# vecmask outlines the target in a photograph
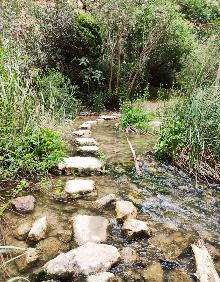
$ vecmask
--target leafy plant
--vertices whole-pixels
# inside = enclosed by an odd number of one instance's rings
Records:
[[[145,132],[149,130],[148,122],[152,119],[152,115],[143,111],[141,108],[135,107],[129,102],[127,102],[123,104],[121,111],[122,115],[121,114],[120,124],[122,128],[126,128],[130,127],[135,129],[141,132]]]

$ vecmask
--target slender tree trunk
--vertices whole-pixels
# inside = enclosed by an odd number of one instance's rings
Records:
[[[121,62],[122,48],[122,35],[120,35],[118,41],[118,66],[116,80],[116,92],[118,92],[120,83],[121,66]]]
[[[215,83],[216,91],[218,91],[220,87],[220,62],[219,65],[217,72],[216,81]]]
[[[110,72],[109,77],[109,86],[108,88],[109,92],[112,92],[112,87],[113,71],[114,56],[115,48],[116,44],[113,44],[111,50],[110,64],[109,67],[110,70],[108,71]]]

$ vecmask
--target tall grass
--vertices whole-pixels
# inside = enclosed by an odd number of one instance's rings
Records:
[[[42,114],[43,104],[33,87],[33,71],[28,63],[28,59],[17,50],[10,48],[9,42],[4,41],[0,51],[0,162],[0,178],[3,179],[10,177],[21,171],[46,171],[56,164],[64,155],[64,144],[61,138],[57,133],[45,128],[40,128],[40,118]]]
[[[213,88],[215,87],[208,87],[204,88],[198,88],[188,97],[183,99],[182,102],[178,101],[178,105],[170,111],[167,117],[167,122],[162,130],[159,142],[156,147],[156,154],[161,157],[167,157],[171,158],[180,166],[197,175],[197,174],[213,182],[220,182],[220,126],[219,122],[220,118],[220,93]]]

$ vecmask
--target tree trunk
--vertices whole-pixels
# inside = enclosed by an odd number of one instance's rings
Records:
[[[121,59],[122,49],[122,45],[121,40],[122,42],[122,37],[120,34],[118,41],[118,66],[116,80],[116,92],[118,92],[119,88],[120,81],[121,65]]]

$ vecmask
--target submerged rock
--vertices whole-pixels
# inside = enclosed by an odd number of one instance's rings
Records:
[[[134,248],[129,247],[125,247],[120,250],[121,258],[124,263],[132,263],[136,262],[139,258],[138,254]]]
[[[58,232],[57,235],[59,240],[65,243],[67,243],[71,241],[72,237],[72,231],[70,230],[62,230]]]
[[[110,279],[114,277],[114,274],[109,272],[100,272],[102,273],[97,273],[99,274],[89,276],[86,281],[89,282],[106,282],[110,281]]]
[[[20,257],[21,258],[16,259],[16,264],[20,272],[25,271],[34,264],[38,261],[39,257],[38,251],[34,248],[29,248],[25,253],[25,254]]]
[[[83,157],[78,156],[74,157],[64,158],[64,160],[62,163],[58,164],[58,168],[59,170],[68,171],[74,169],[78,171],[79,173],[98,172],[100,172],[102,168],[103,165],[102,164],[97,158],[91,157]]]
[[[133,238],[136,236],[145,235],[150,236],[151,234],[151,232],[149,228],[146,223],[146,222],[135,219],[127,219],[124,223],[122,227],[122,230],[129,239]]]
[[[86,121],[85,124],[97,125],[95,124],[97,124],[97,120],[92,120],[90,121]]]
[[[30,231],[28,235],[28,239],[35,241],[38,241],[45,238],[46,236],[47,231],[48,227],[48,223],[47,218],[48,217],[44,216],[38,219],[34,222]]]
[[[29,223],[24,223],[20,225],[19,225],[17,229],[16,229],[14,233],[14,237],[19,240],[25,240],[27,238],[29,231],[30,233],[31,228],[31,224]]]
[[[177,231],[170,234],[159,234],[151,238],[150,238],[148,242],[150,247],[154,248],[159,251],[161,259],[174,260],[187,248],[189,247],[192,242],[192,237],[188,234],[184,234],[180,232]]]
[[[97,143],[94,138],[85,138],[81,137],[83,138],[78,137],[80,138],[75,138],[75,143],[80,146],[96,146],[97,144]]]
[[[111,268],[111,266],[118,262],[120,255],[118,251],[114,246],[103,244],[98,244],[89,242],[84,245],[77,248],[66,253],[62,253],[52,260],[45,264],[43,268],[45,272],[49,275],[65,276],[72,274],[75,276],[82,274],[85,275],[89,275],[107,271]]]
[[[132,202],[128,201],[125,201],[121,200],[116,202],[116,215],[117,219],[132,219],[136,218],[137,214],[137,210],[135,206],[134,206]]]
[[[17,211],[21,213],[29,213],[33,211],[35,206],[36,199],[31,195],[27,195],[29,196],[18,197],[12,200],[12,205],[16,210]]]
[[[107,230],[109,223],[109,221],[103,217],[99,216],[98,216],[76,215],[78,216],[73,217],[73,228],[75,241],[76,241],[78,245],[82,245],[88,242],[92,242],[96,243],[105,242],[107,238]]]
[[[144,281],[151,282],[163,282],[163,271],[161,266],[160,263],[153,263],[153,264],[142,271],[141,270],[141,274],[144,279]]]
[[[57,238],[53,237],[50,237],[40,241],[36,246],[36,248],[39,254],[40,258],[41,261],[46,262],[52,259],[62,252],[65,252],[69,250],[69,246],[68,245],[64,243],[59,241]]]
[[[78,131],[74,131],[73,134],[78,137],[83,137],[87,138],[91,137],[92,133],[91,130],[76,130]]]
[[[71,194],[79,193],[80,194],[88,193],[92,192],[95,188],[95,182],[93,180],[83,179],[73,179],[75,180],[71,180],[67,181],[66,185],[64,190],[65,190],[66,193]]]
[[[114,194],[111,194],[107,195],[99,199],[94,202],[94,207],[97,209],[102,209],[106,206],[115,201],[116,201],[116,195]]]
[[[169,282],[193,282],[193,281],[190,277],[186,272],[186,271],[180,268],[178,268],[170,272],[169,273]]]

